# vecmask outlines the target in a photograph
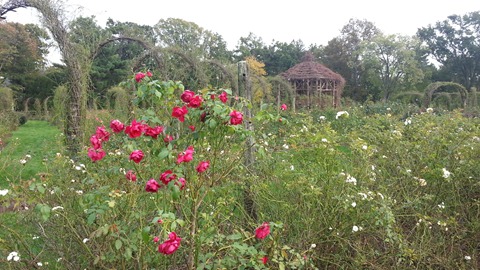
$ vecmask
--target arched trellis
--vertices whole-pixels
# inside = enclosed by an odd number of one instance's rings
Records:
[[[282,77],[280,76],[276,76],[274,77],[270,77],[269,80],[273,87],[277,89],[277,107],[279,110],[281,101],[281,97],[282,91],[288,98],[289,102],[291,105],[292,111],[295,111],[295,97],[293,88],[292,88],[290,83]]]
[[[49,113],[48,107],[48,103],[49,99],[53,96],[50,96],[46,97],[43,101],[43,105],[45,117],[47,117],[48,119]]]
[[[407,92],[402,92],[397,94],[392,97],[392,99],[400,99],[405,97],[409,97],[410,98],[410,102],[413,98],[415,99],[415,103],[419,106],[421,106],[423,101],[424,94],[423,92],[415,91],[405,91]]]
[[[238,82],[234,74],[229,70],[228,70],[226,66],[215,60],[204,60],[203,62],[208,64],[211,66],[215,67],[222,72],[222,74],[226,76],[230,82],[232,89],[233,93],[236,93],[238,89]]]
[[[428,108],[430,104],[434,93],[442,88],[448,87],[456,90],[459,92],[462,103],[463,108],[465,108],[467,103],[467,99],[468,91],[461,85],[457,83],[449,82],[434,82],[436,83],[432,83],[426,87],[424,97],[423,104],[424,108]]]

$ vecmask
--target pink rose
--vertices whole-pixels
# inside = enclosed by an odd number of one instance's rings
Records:
[[[184,117],[188,112],[188,108],[187,110],[186,106],[181,107],[183,108],[178,107],[174,107],[172,111],[172,117],[178,118],[180,122],[184,122]]]
[[[125,128],[125,133],[131,138],[136,138],[141,136],[144,130],[144,125],[140,122],[136,122],[136,120],[133,120],[131,124]]]
[[[179,186],[180,190],[183,190],[185,188],[186,184],[186,180],[183,178],[179,178],[178,181],[175,182],[175,185]]]
[[[157,243],[159,241],[159,237],[157,236],[155,236],[153,240],[154,243]]]
[[[140,72],[136,74],[135,77],[136,82],[139,83],[145,76],[145,74],[141,72]]]
[[[111,128],[113,132],[118,133],[124,130],[124,124],[118,120],[112,120],[110,124],[110,128]]]
[[[287,105],[286,104],[282,104],[280,107],[281,110],[283,111],[287,110]]]
[[[95,135],[96,135],[99,140],[104,141],[108,141],[110,136],[109,132],[107,132],[104,126],[99,126],[101,127],[97,127]]]
[[[190,90],[186,90],[182,93],[181,97],[182,101],[186,102],[184,103],[189,103],[191,100],[195,95],[196,94],[192,91]]]
[[[189,146],[185,152],[179,154],[177,158],[177,164],[179,164],[183,162],[190,162],[193,158],[194,149],[193,146]]]
[[[103,157],[107,154],[101,148],[99,149],[89,148],[88,151],[88,155],[94,163],[95,162],[99,160],[103,159]]]
[[[154,76],[153,75],[151,71],[147,71],[146,76],[150,77]]]
[[[261,239],[263,239],[267,237],[270,233],[270,227],[268,222],[264,222],[262,225],[255,230],[255,234],[256,238]]]
[[[126,175],[125,173],[126,179],[127,179],[133,182],[135,182],[137,179],[136,175],[132,170],[128,170],[130,171],[127,171]]]
[[[101,142],[96,135],[93,135],[90,137],[90,141],[94,149],[100,149],[102,147]]]
[[[157,139],[158,135],[163,132],[163,127],[161,126],[157,126],[153,128],[147,125],[145,128],[145,130],[144,134],[153,138],[153,139]]]
[[[198,173],[201,173],[205,171],[209,168],[210,162],[208,161],[201,161],[198,165],[196,169]]]
[[[140,163],[144,156],[144,153],[140,150],[135,150],[130,154],[130,158],[129,159],[134,161],[136,163]]]
[[[177,175],[172,172],[171,170],[168,170],[164,172],[160,175],[160,180],[161,180],[163,184],[168,185],[169,182],[177,178]]]
[[[233,125],[237,125],[242,123],[243,121],[243,115],[242,113],[235,110],[233,110],[230,114],[230,123]]]
[[[219,100],[220,98],[221,102],[226,103],[228,99],[228,95],[225,91],[223,92],[219,95]]]
[[[175,232],[171,232],[169,235],[169,239],[159,245],[158,250],[161,253],[167,255],[169,255],[173,253],[179,248],[181,240],[181,238],[177,236]]]
[[[146,192],[156,193],[158,190],[160,186],[156,180],[152,178],[148,182],[147,180],[146,186],[145,188]]]

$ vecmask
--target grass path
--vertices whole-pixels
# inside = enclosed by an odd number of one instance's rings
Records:
[[[58,128],[45,121],[39,121],[31,120],[13,132],[7,142],[7,145],[0,152],[0,188],[6,188],[11,181],[17,181],[30,179],[38,177],[38,173],[45,172],[46,168],[43,162],[43,158],[52,158],[56,153],[61,151],[62,147],[62,140],[60,137],[60,132]],[[22,159],[27,161],[24,165],[20,164]],[[26,158],[28,154],[32,158]]]

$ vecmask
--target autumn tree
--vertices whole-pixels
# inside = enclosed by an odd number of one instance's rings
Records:
[[[247,63],[252,80],[252,90],[253,96],[252,98],[254,103],[260,104],[267,100],[271,97],[272,88],[270,84],[266,81],[265,77],[267,74],[265,70],[265,64],[259,61],[253,56],[249,56],[244,59]]]

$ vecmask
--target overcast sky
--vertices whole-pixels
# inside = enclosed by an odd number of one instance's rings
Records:
[[[454,14],[461,15],[475,11],[480,11],[480,0],[405,0],[401,1],[381,0],[331,0],[327,1],[313,0],[278,1],[246,0],[239,1],[217,0],[159,0],[155,1],[99,0],[65,0],[66,9],[72,17],[81,15],[86,16],[94,15],[97,19],[98,24],[103,27],[108,17],[118,21],[127,21],[154,26],[160,19],[175,18],[180,18],[197,24],[205,29],[218,33],[223,37],[230,49],[235,47],[240,37],[246,37],[251,32],[260,37],[268,46],[273,41],[289,42],[300,39],[307,47],[311,44],[326,45],[328,41],[339,35],[341,28],[348,23],[350,18],[365,19],[372,22],[386,34],[414,35],[418,28],[427,26],[446,19],[450,15]],[[38,15],[32,8],[7,15],[7,20],[24,23],[33,22]]]

